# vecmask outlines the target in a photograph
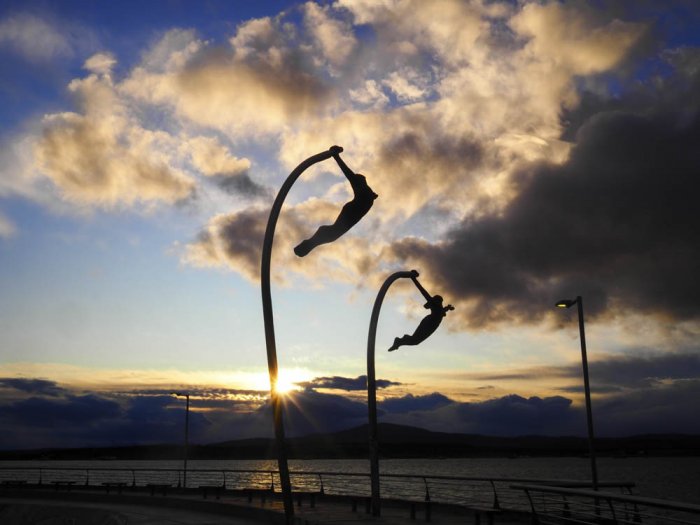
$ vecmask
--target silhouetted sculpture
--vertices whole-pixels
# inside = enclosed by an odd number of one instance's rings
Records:
[[[404,336],[395,338],[393,344],[388,350],[390,352],[396,350],[401,346],[408,345],[418,345],[433,333],[439,326],[448,311],[455,308],[451,305],[443,306],[443,298],[439,295],[431,296],[420,284],[415,276],[410,277],[416,286],[425,298],[426,302],[423,308],[430,309],[430,314],[425,317],[420,323],[412,335],[405,334]]]
[[[344,234],[362,218],[371,208],[378,195],[372,191],[363,175],[354,173],[339,156],[343,149],[338,146],[332,146],[329,150],[350,183],[354,193],[354,198],[344,205],[335,222],[331,225],[322,225],[311,238],[303,241],[293,249],[298,257],[303,257],[316,247],[322,244],[333,242]]]

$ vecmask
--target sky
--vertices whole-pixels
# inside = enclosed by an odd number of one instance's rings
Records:
[[[583,297],[596,435],[700,432],[700,311],[698,181],[700,166],[700,8],[696,1],[603,1],[370,0],[233,2],[221,0],[132,2],[5,0],[0,5],[0,390],[0,448],[79,447],[179,441],[185,404],[172,391],[191,393],[191,440],[202,444],[272,434],[259,272],[262,238],[272,201],[288,174],[306,158],[340,144],[344,161],[380,195],[369,213],[348,234],[300,259],[291,249],[321,225],[332,223],[352,191],[333,159],[309,168],[291,189],[278,222],[272,261],[272,291],[281,381],[291,389],[285,398],[289,435],[339,430],[366,423],[366,353],[369,318],[378,289],[391,272],[416,269],[425,288],[454,306],[435,333],[420,345],[386,352],[395,337],[412,332],[426,313],[423,298],[409,280],[396,281],[386,296],[379,321],[376,359],[380,420],[441,431],[501,435],[586,435],[577,312],[553,308],[557,299]]]

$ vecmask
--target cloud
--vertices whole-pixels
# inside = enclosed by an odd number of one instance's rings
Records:
[[[247,136],[271,133],[275,134],[292,122],[301,122],[323,108],[331,92],[317,73],[311,57],[302,52],[290,26],[277,19],[264,18],[247,21],[239,26],[230,41],[231,48],[218,48],[208,47],[191,33],[175,30],[166,34],[147,55],[148,59],[140,66],[134,69],[122,85],[125,92],[143,102],[170,107],[178,115],[196,124],[223,131],[236,136]],[[168,68],[153,69],[154,56]]]
[[[119,404],[92,394],[74,396],[70,395],[60,399],[49,399],[38,397],[31,397],[0,408],[0,419],[6,419],[11,424],[18,424],[30,427],[43,427],[47,428],[66,427],[78,428],[91,425],[99,420],[113,418],[122,414]]]
[[[378,403],[378,407],[387,413],[393,413],[391,414],[412,412],[417,410],[424,411],[435,410],[455,402],[440,393],[435,392],[430,394],[415,396],[411,394],[398,398],[386,398]]]
[[[241,23],[224,43],[208,41],[193,30],[173,29],[163,33],[121,80],[111,77],[116,58],[104,50],[84,62],[91,74],[70,84],[79,110],[49,115],[36,142],[37,168],[69,202],[109,207],[179,202],[214,186],[241,197],[233,214],[220,201],[198,238],[188,245],[183,259],[198,266],[226,266],[255,281],[266,214],[259,206],[270,197],[268,169],[286,168],[336,142],[344,146],[347,161],[367,178],[380,196],[371,213],[343,242],[328,246],[300,264],[289,248],[335,217],[346,195],[341,184],[328,191],[323,176],[313,180],[307,194],[319,195],[284,208],[274,257],[294,275],[351,281],[407,265],[419,267],[430,285],[459,302],[452,327],[475,329],[511,322],[536,323],[546,318],[551,300],[571,293],[585,295],[588,314],[600,317],[622,303],[641,312],[691,320],[697,315],[692,263],[698,257],[691,233],[698,227],[690,197],[697,189],[691,175],[697,130],[697,55],[690,50],[667,50],[660,55],[673,75],[625,77],[631,60],[649,60],[650,27],[583,3],[527,2],[516,5],[445,0],[385,2],[341,0],[330,5],[305,4],[301,8]],[[249,155],[250,143],[265,144],[265,163]]]
[[[318,377],[306,382],[296,383],[300,386],[307,389],[330,389],[350,391],[363,391],[367,389],[367,375],[362,375],[355,378],[351,378],[339,376],[325,377]],[[379,389],[403,385],[401,383],[383,379],[376,379],[376,387]]]
[[[510,20],[511,27],[521,35],[530,38],[522,52],[536,56],[538,60],[549,62],[569,69],[576,74],[588,74],[597,73],[614,67],[625,55],[632,45],[638,41],[646,29],[645,25],[616,19],[599,23],[599,14],[581,4],[569,5],[551,2],[546,4],[531,3],[523,6],[522,10]]]
[[[272,278],[281,283],[287,283],[290,274],[313,279],[317,285],[324,280],[339,280],[352,282],[358,272],[364,272],[375,264],[376,255],[367,241],[350,235],[344,236],[341,242],[323,246],[308,257],[300,258],[294,254],[293,247],[304,239],[310,237],[320,225],[333,223],[343,204],[312,198],[298,205],[287,207],[282,212],[275,234],[275,248],[273,252]],[[195,240],[187,245],[183,256],[185,261],[196,266],[229,267],[255,283],[259,280],[263,239],[270,212],[269,208],[249,207],[237,212],[219,215],[211,219]]]
[[[33,61],[47,61],[52,59],[69,57],[74,54],[74,42],[71,34],[56,27],[45,19],[26,13],[18,13],[0,20],[0,45],[4,44],[9,46],[26,58]]]
[[[210,220],[205,230],[199,233],[198,238],[186,246],[185,261],[198,266],[222,266],[229,265],[237,270],[244,276],[253,281],[259,279],[261,251],[269,210],[261,208],[254,208],[231,214],[217,216]]]
[[[365,403],[361,403],[338,395],[324,394],[311,390],[305,390],[286,397],[284,402],[286,427],[289,431],[290,436],[300,436],[315,433],[322,433],[333,432],[365,424],[367,420],[367,407]],[[270,417],[267,410],[262,409],[267,417]]]
[[[112,69],[116,63],[116,59],[112,53],[97,53],[88,58],[84,63],[83,68],[92,73],[100,75],[107,75],[111,73]]]
[[[190,195],[194,186],[193,180],[171,164],[172,158],[167,154],[174,148],[172,137],[167,133],[144,129],[133,116],[116,91],[109,75],[92,74],[86,78],[72,81],[69,87],[78,99],[83,113],[55,113],[44,118],[42,136],[36,142],[35,151],[38,169],[60,190],[66,199],[82,203],[108,206],[154,201],[176,202]],[[104,54],[87,60],[90,67],[102,69],[112,65]]]
[[[58,386],[56,382],[42,379],[20,378],[0,378],[0,386],[17,390],[26,393],[56,397],[68,392],[68,391],[63,388]]]
[[[358,45],[357,41],[349,24],[330,16],[331,7],[324,7],[312,2],[304,4],[305,25],[324,56],[332,65],[343,65]]]
[[[688,351],[681,353],[651,353],[643,350],[631,349],[629,355],[613,355],[589,361],[588,365],[592,392],[599,394],[645,389],[700,378],[700,354],[696,351]],[[555,366],[542,366],[491,373],[464,373],[463,378],[484,381],[507,381],[511,380],[530,381],[541,381],[543,377],[556,378],[564,378],[574,380],[575,384],[560,387],[561,392],[579,392],[581,388],[581,363]]]
[[[697,163],[694,145],[700,136],[700,121],[690,108],[700,107],[692,86],[698,86],[698,74],[677,82],[685,87],[668,84],[661,89],[663,104],[653,103],[650,96],[634,106],[591,113],[578,131],[576,144],[565,164],[537,163],[522,171],[523,186],[501,214],[463,220],[442,242],[430,243],[420,239],[405,238],[392,246],[395,256],[428,270],[437,286],[461,300],[456,312],[464,325],[475,328],[502,322],[530,322],[543,319],[556,298],[581,295],[585,298],[587,315],[594,317],[610,311],[614,305],[646,313],[664,315],[677,319],[693,319],[700,313],[693,261],[699,256],[695,233],[699,227],[692,196],[698,192],[698,181],[693,172]]]
[[[3,427],[0,448],[74,447],[166,443],[179,442],[184,418],[184,404],[163,389],[114,392],[71,393],[70,388],[58,388],[50,380],[23,379],[15,382],[3,380],[2,385],[29,395],[20,399],[1,390],[0,421]],[[379,420],[443,432],[506,436],[531,435],[586,435],[584,408],[563,396],[525,397],[514,394],[475,402],[457,402],[437,392],[427,395],[386,398],[379,403]],[[665,433],[700,433],[698,418],[687,417],[700,409],[700,381],[697,377],[653,384],[594,398],[593,409],[597,435],[601,437],[657,433],[662,426]],[[192,443],[215,443],[233,439],[273,436],[273,428],[269,397],[261,399],[258,391],[252,392],[258,398],[246,401],[236,397],[242,392],[202,387],[192,394],[190,406],[190,437]],[[344,396],[308,389],[291,393],[284,398],[286,431],[290,437],[333,432],[367,424],[367,407],[365,403]]]
[[[251,161],[246,158],[239,158],[234,155],[218,139],[211,137],[200,136],[191,138],[181,146],[182,151],[188,153],[195,168],[213,181],[226,192],[251,198],[258,197],[270,197],[270,190],[252,180],[249,174],[251,167]]]
[[[15,225],[10,219],[0,212],[0,238],[8,239],[15,235],[17,230]]]

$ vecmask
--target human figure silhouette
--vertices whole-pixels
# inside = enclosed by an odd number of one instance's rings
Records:
[[[395,338],[393,344],[388,350],[390,352],[396,350],[401,346],[408,345],[418,345],[433,333],[438,327],[449,310],[455,310],[451,303],[443,308],[443,298],[439,295],[431,296],[419,283],[416,276],[412,276],[411,278],[416,286],[425,298],[426,302],[423,308],[430,309],[430,313],[422,320],[412,335],[405,334],[404,336]]]
[[[363,175],[354,173],[344,162],[340,157],[341,147],[333,145],[329,150],[351,185],[354,193],[354,198],[343,206],[342,210],[333,224],[321,226],[311,238],[303,241],[293,249],[298,257],[303,257],[316,247],[322,244],[333,242],[344,234],[362,218],[371,208],[378,195],[372,191]]]

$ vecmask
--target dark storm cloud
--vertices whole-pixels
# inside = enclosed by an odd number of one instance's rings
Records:
[[[10,378],[0,378],[0,386],[14,389],[23,392],[33,394],[57,397],[68,392],[61,387],[58,386],[56,382],[40,379]]]
[[[567,162],[563,165],[537,164],[520,174],[521,185],[519,194],[500,215],[466,220],[441,243],[433,245],[418,239],[404,239],[393,246],[393,256],[415,264],[431,275],[446,295],[464,300],[455,312],[465,325],[476,328],[499,322],[540,320],[559,298],[583,295],[588,316],[603,315],[614,305],[637,311],[664,315],[677,319],[697,318],[700,314],[700,281],[697,277],[697,262],[700,258],[700,215],[696,212],[700,183],[700,55],[695,50],[675,53],[668,59],[677,71],[672,78],[655,82],[659,87],[623,100],[615,106],[591,104],[576,134],[576,143]]]
[[[638,357],[630,356],[597,361],[589,363],[589,374],[600,385],[614,385],[626,387],[641,387],[665,380],[700,379],[700,354],[669,354],[645,357]],[[571,377],[580,376],[580,367],[570,367]]]
[[[598,394],[607,394],[621,392],[624,388],[615,386],[605,385],[594,385],[591,387],[591,391]],[[579,394],[584,393],[584,385],[569,385],[571,386],[561,387],[555,390],[566,393],[575,393]]]
[[[238,174],[217,174],[209,177],[219,188],[232,195],[241,195],[250,198],[272,198],[272,193],[271,189],[257,183],[246,173]]]
[[[379,408],[388,413],[400,413],[409,412],[417,410],[432,410],[454,403],[450,398],[436,392],[431,394],[420,396],[415,396],[411,394],[398,398],[392,398],[386,399],[378,403]]]
[[[313,433],[333,432],[367,423],[367,407],[365,403],[358,402],[338,395],[323,394],[312,390],[306,390],[301,392],[297,392],[285,398],[285,417],[290,436],[298,436]],[[262,408],[261,411],[269,412]]]
[[[597,435],[619,436],[654,433],[667,433],[700,434],[700,419],[692,414],[700,414],[700,379],[676,381],[668,385],[664,385],[654,388],[640,389],[618,396],[609,397],[595,402],[593,408]]]
[[[362,375],[355,378],[351,378],[339,376],[325,377],[318,377],[306,382],[296,383],[301,387],[309,389],[317,389],[321,388],[328,389],[335,389],[349,391],[361,391],[367,389],[367,375]],[[376,379],[376,386],[378,389],[387,388],[391,386],[400,386],[402,383],[381,379]]]
[[[172,397],[155,395],[111,398],[106,395],[91,394],[59,398],[30,398],[0,405],[0,448],[74,447],[166,443],[179,443],[184,429],[185,411],[181,403],[174,403]],[[380,402],[379,421],[410,425],[435,431],[511,436],[531,434],[552,435],[586,435],[585,414],[581,406],[573,405],[571,400],[561,396],[525,398],[514,394],[488,400],[468,403],[455,401],[439,393],[423,396],[409,396]],[[700,378],[674,380],[594,399],[593,409],[597,436],[620,436],[649,433],[700,433],[700,419],[688,415],[700,413]],[[341,396],[306,390],[285,397],[285,418],[288,435],[293,436],[340,431],[367,423],[367,404]],[[215,443],[233,439],[272,436],[272,419],[269,400],[247,413],[237,412],[224,405],[201,412],[190,406],[190,440],[194,443]]]
[[[589,362],[589,374],[593,390],[598,393],[609,393],[624,389],[647,388],[665,381],[672,381],[700,378],[700,353],[688,351],[688,353],[611,356]],[[512,380],[537,381],[543,378],[570,378],[578,384],[564,386],[560,390],[567,392],[579,392],[581,387],[578,383],[581,379],[581,365],[577,363],[563,366],[535,367],[498,374],[464,374],[465,379],[488,381],[499,380]]]
[[[56,427],[65,426],[78,427],[91,424],[101,419],[117,417],[122,414],[119,403],[91,394],[79,396],[68,396],[62,399],[49,399],[38,397],[33,397],[12,403],[0,406],[0,420],[5,421],[11,425],[16,425],[44,427]]]

